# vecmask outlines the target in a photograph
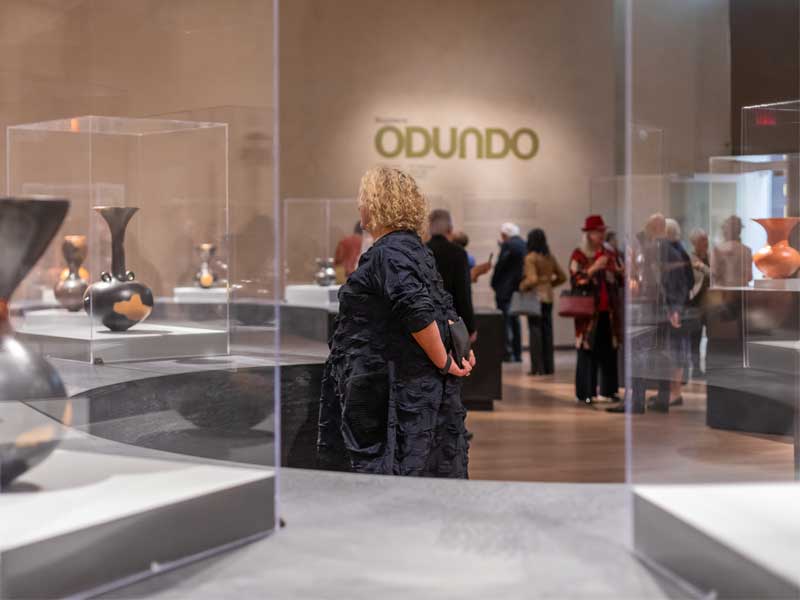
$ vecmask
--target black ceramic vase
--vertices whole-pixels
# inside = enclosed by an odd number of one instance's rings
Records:
[[[87,250],[86,236],[80,235],[69,235],[64,237],[64,241],[62,245],[62,250],[67,266],[67,272],[60,278],[54,289],[54,294],[62,306],[73,312],[80,310],[83,306],[83,299],[89,283],[82,274],[83,269],[81,267],[86,258]]]
[[[112,253],[111,272],[102,272],[100,281],[91,285],[84,298],[84,307],[87,313],[110,330],[119,332],[124,331],[146,319],[152,311],[154,302],[152,292],[147,286],[135,281],[134,273],[126,269],[124,242],[126,228],[131,218],[139,208],[133,207],[95,207],[94,209],[104,218],[108,225],[111,233]]]
[[[57,424],[24,403],[29,401],[64,399],[64,423],[69,424],[71,412],[64,387],[58,375],[48,362],[19,343],[14,337],[8,318],[8,304],[10,296],[41,256],[61,225],[69,207],[69,201],[56,199],[32,199],[0,198],[0,490],[20,475],[43,460],[58,444],[60,428]]]

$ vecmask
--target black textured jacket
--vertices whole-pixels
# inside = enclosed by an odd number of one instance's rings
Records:
[[[527,253],[526,242],[519,236],[515,236],[500,245],[500,251],[491,280],[491,285],[495,292],[497,303],[505,303],[510,301],[513,294],[518,288],[523,276],[524,266],[524,260]]]
[[[437,269],[442,278],[444,289],[451,294],[456,313],[463,319],[470,334],[475,331],[475,324],[472,298],[470,270],[466,251],[461,247],[451,242],[444,235],[434,235],[427,244],[432,251],[436,262]]]
[[[464,421],[466,414],[461,401],[461,382],[457,378],[441,375],[411,335],[435,321],[447,345],[447,321],[456,317],[450,296],[444,289],[432,254],[415,232],[397,231],[381,237],[361,258],[358,267],[339,291],[340,308],[323,377],[318,430],[318,458],[321,467],[368,473],[466,478],[467,474],[467,445]]]

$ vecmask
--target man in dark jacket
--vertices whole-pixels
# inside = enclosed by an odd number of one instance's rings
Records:
[[[515,362],[521,362],[521,334],[519,317],[509,313],[512,295],[518,288],[523,276],[524,262],[526,251],[526,242],[519,236],[520,231],[519,227],[512,223],[504,223],[501,227],[500,251],[491,280],[491,285],[495,292],[497,308],[503,313],[506,329],[506,353],[505,360]]]
[[[444,284],[444,289],[451,294],[456,312],[463,320],[474,341],[476,331],[473,306],[472,302],[470,269],[466,252],[463,248],[450,241],[453,230],[453,222],[449,211],[442,209],[434,209],[429,216],[429,227],[431,238],[428,244],[434,255],[438,271],[442,277]]]

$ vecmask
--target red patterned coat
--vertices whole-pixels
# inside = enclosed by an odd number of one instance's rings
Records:
[[[623,296],[624,284],[624,266],[619,254],[608,247],[604,247],[604,252],[609,258],[606,268],[589,275],[588,271],[595,259],[590,257],[580,248],[576,248],[571,255],[569,267],[571,285],[573,289],[582,289],[591,291],[594,296],[596,309],[594,315],[590,318],[575,318],[576,347],[581,349],[592,350],[594,345],[594,335],[600,312],[599,307],[601,299],[602,282],[605,281],[608,298],[608,310],[612,327],[613,344],[616,349],[621,345],[622,335]]]

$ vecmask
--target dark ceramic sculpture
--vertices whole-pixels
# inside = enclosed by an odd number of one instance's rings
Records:
[[[65,399],[65,424],[70,420],[66,414],[69,410],[65,389],[58,375],[49,363],[23,346],[14,338],[8,318],[8,302],[12,293],[41,256],[61,225],[69,206],[68,200],[0,198],[0,488],[43,460],[58,444],[58,425],[38,418],[31,422],[26,416],[34,411],[21,403],[26,401],[48,399]]]
[[[71,312],[79,311],[83,306],[83,299],[89,283],[83,275],[84,269],[80,268],[86,258],[87,250],[86,236],[80,235],[66,235],[63,240],[62,251],[68,267],[66,274],[60,278],[54,289],[54,294],[61,304]]]
[[[334,263],[335,262],[333,258],[322,259],[318,258],[316,260],[318,270],[315,275],[315,282],[321,286],[329,286],[336,283],[336,273]]]
[[[105,219],[111,232],[112,254],[111,273],[103,272],[100,281],[91,285],[84,298],[84,307],[89,315],[112,331],[125,331],[148,317],[152,310],[154,302],[152,292],[147,286],[135,281],[134,273],[126,270],[124,242],[126,228],[131,218],[139,208],[133,207],[95,207],[94,209]]]
[[[204,243],[197,246],[201,253],[201,263],[200,267],[195,275],[195,281],[198,286],[205,289],[211,288],[217,282],[217,276],[211,268],[211,261],[216,251],[216,245],[209,243]]]

